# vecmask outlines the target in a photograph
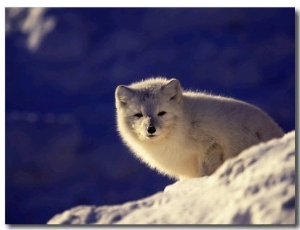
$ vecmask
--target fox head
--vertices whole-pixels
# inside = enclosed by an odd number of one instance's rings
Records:
[[[176,126],[176,121],[181,117],[182,91],[179,81],[176,79],[169,80],[161,78],[154,78],[144,81],[132,84],[128,86],[121,85],[116,88],[115,94],[118,122],[125,125],[132,135],[143,141],[153,141],[158,140],[172,132],[172,128]]]

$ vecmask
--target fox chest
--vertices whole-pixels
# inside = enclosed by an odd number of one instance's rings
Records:
[[[179,177],[180,176],[190,177],[194,177],[199,175],[199,168],[198,168],[200,153],[199,155],[199,150],[188,148],[182,148],[186,145],[179,145],[174,143],[172,144],[166,144],[161,146],[157,145],[149,146],[143,149],[143,160],[151,166],[164,174],[168,174],[171,176]]]

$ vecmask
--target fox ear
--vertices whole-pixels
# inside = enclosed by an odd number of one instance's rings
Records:
[[[123,85],[120,85],[116,88],[115,95],[116,102],[123,106],[125,106],[128,102],[134,95],[134,91],[128,87]]]
[[[179,101],[180,101],[182,94],[181,86],[178,80],[176,79],[171,79],[162,89],[163,93],[168,96],[170,100]]]

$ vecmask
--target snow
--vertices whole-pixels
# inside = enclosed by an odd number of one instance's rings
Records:
[[[256,224],[295,224],[295,131],[291,131],[280,139],[274,139],[266,143],[262,143],[245,150],[238,156],[228,160],[211,176],[180,181],[168,186],[162,191],[146,198],[118,205],[106,206],[78,206],[55,216],[46,224],[233,224],[237,225]]]

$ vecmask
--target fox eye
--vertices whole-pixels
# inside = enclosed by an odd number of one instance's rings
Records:
[[[158,116],[162,116],[166,114],[166,112],[164,111],[162,111],[158,113]]]
[[[144,117],[143,116],[143,114],[141,113],[137,113],[133,115],[138,118]]]

